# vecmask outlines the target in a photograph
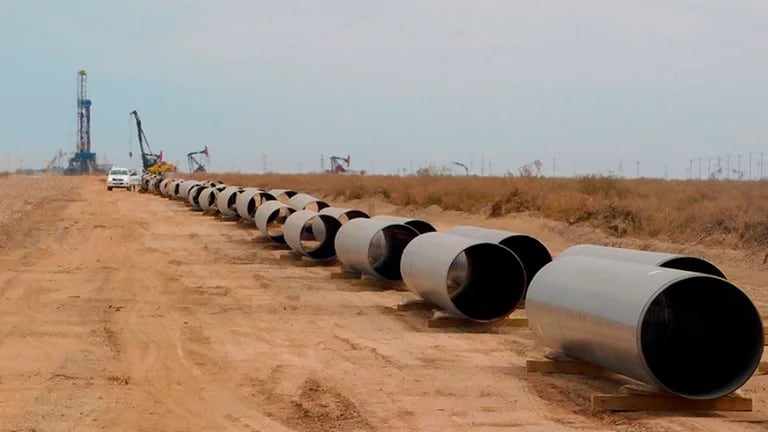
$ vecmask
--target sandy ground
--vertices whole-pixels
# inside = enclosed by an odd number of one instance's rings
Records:
[[[589,411],[589,396],[595,392],[615,391],[619,385],[604,379],[527,374],[524,362],[548,351],[536,344],[528,329],[465,330],[428,328],[424,315],[392,308],[411,294],[354,281],[329,278],[338,267],[307,267],[279,258],[286,252],[266,247],[256,229],[210,218],[158,197],[122,191],[107,192],[100,178],[0,179],[0,191],[5,209],[0,226],[13,226],[0,232],[0,417],[0,431],[114,430],[119,431],[574,431],[764,431],[768,426],[768,375],[756,375],[740,392],[754,398],[754,412],[702,414],[646,413],[605,414]],[[522,217],[493,220],[427,209],[420,214],[443,228],[458,223],[500,227],[534,234],[556,253],[572,243],[567,232],[550,222]],[[768,311],[768,270],[730,251],[718,263],[751,294],[762,311]],[[27,191],[28,205],[12,208],[7,202],[11,188]]]

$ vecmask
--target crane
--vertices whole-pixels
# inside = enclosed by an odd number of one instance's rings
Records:
[[[207,144],[204,149],[199,151],[193,152],[188,153],[187,155],[190,173],[206,172],[206,166],[208,162],[209,154]],[[194,156],[197,155],[205,155],[199,159]]]
[[[157,154],[152,153],[149,143],[142,127],[142,122],[137,111],[133,110],[129,114],[135,118],[137,129],[138,138],[142,159],[142,163],[144,171],[154,174],[163,174],[167,172],[177,172],[176,165],[163,161],[163,153]],[[129,153],[129,157],[132,157],[132,153]]]
[[[454,161],[453,164],[461,167],[464,168],[465,172],[465,175],[469,176],[469,169],[465,164],[458,162]]]

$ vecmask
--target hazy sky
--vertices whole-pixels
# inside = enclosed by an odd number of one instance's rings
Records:
[[[768,152],[768,3],[763,0],[628,1],[398,0],[251,1],[241,0],[0,1],[0,170],[10,160],[13,169],[21,158],[25,167],[41,167],[61,148],[69,152],[75,149],[76,71],[84,67],[89,75],[89,95],[93,102],[93,150],[115,164],[139,166],[139,159],[128,160],[128,150],[137,151],[135,127],[127,113],[137,108],[153,150],[186,169],[186,153],[209,145],[212,170],[262,171],[262,153],[273,171],[319,170],[321,155],[352,156],[352,168],[384,173],[429,163],[471,162],[478,175],[483,157],[497,174],[540,158],[549,174],[556,156],[558,175],[616,170],[623,159],[624,175],[635,175],[635,160],[641,160],[641,174],[662,176],[667,163],[670,176],[684,177],[691,158],[743,153],[742,169],[746,171],[748,152]]]

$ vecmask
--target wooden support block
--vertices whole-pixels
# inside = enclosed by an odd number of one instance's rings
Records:
[[[606,373],[606,369],[593,364],[574,360],[550,360],[552,359],[538,360],[528,359],[526,362],[526,371],[547,374],[566,374],[592,376],[602,376]]]
[[[300,261],[302,258],[302,256],[294,252],[289,252],[284,254],[280,255],[279,259],[281,260],[294,261]]]
[[[763,373],[768,373],[768,362],[760,362],[758,366],[758,367],[757,371]]]
[[[434,316],[428,320],[428,327],[433,328],[449,328],[453,327],[478,328],[501,328],[506,327],[519,328],[528,326],[528,322],[527,318],[510,317],[490,322],[486,322],[474,321],[462,318],[435,314],[437,316]]]
[[[308,267],[311,266],[333,266],[338,264],[337,258],[325,259],[321,260],[305,256],[301,256],[298,261],[299,265]]]
[[[438,308],[437,306],[429,302],[422,299],[410,299],[405,301],[402,303],[397,305],[396,308],[399,311],[423,311],[430,312]]]
[[[341,271],[330,274],[330,279],[347,279],[358,280],[362,278],[362,273],[356,271],[343,269]]]
[[[731,395],[715,399],[703,400],[689,399],[674,395],[661,393],[631,394],[595,394],[591,396],[591,405],[593,410],[622,411],[752,411],[752,399],[737,395]]]

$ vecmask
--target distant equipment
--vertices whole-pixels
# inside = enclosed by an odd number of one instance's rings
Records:
[[[330,156],[331,165],[331,169],[326,172],[333,173],[344,173],[349,171],[350,163],[351,159],[349,154],[346,158],[335,156]]]
[[[68,167],[65,171],[65,174],[75,175],[92,173],[97,171],[96,160],[96,154],[91,151],[91,134],[90,130],[91,122],[91,110],[92,102],[87,96],[87,74],[85,70],[78,71],[77,92],[77,101],[78,139],[75,152],[72,158],[70,158]]]
[[[209,160],[209,153],[207,144],[204,149],[199,151],[187,153],[187,157],[189,166],[189,173],[207,172],[207,167]]]
[[[469,175],[469,168],[464,164],[459,162],[455,162],[454,160],[453,164],[464,168],[465,172],[465,175]]]
[[[163,161],[163,154],[162,150],[159,155],[152,152],[142,126],[142,122],[137,111],[133,109],[130,113],[135,119],[137,130],[139,145],[141,153],[143,170],[146,172],[153,174],[163,174],[167,172],[176,172],[177,170],[176,166],[171,163]],[[132,157],[132,152],[128,155]]]

